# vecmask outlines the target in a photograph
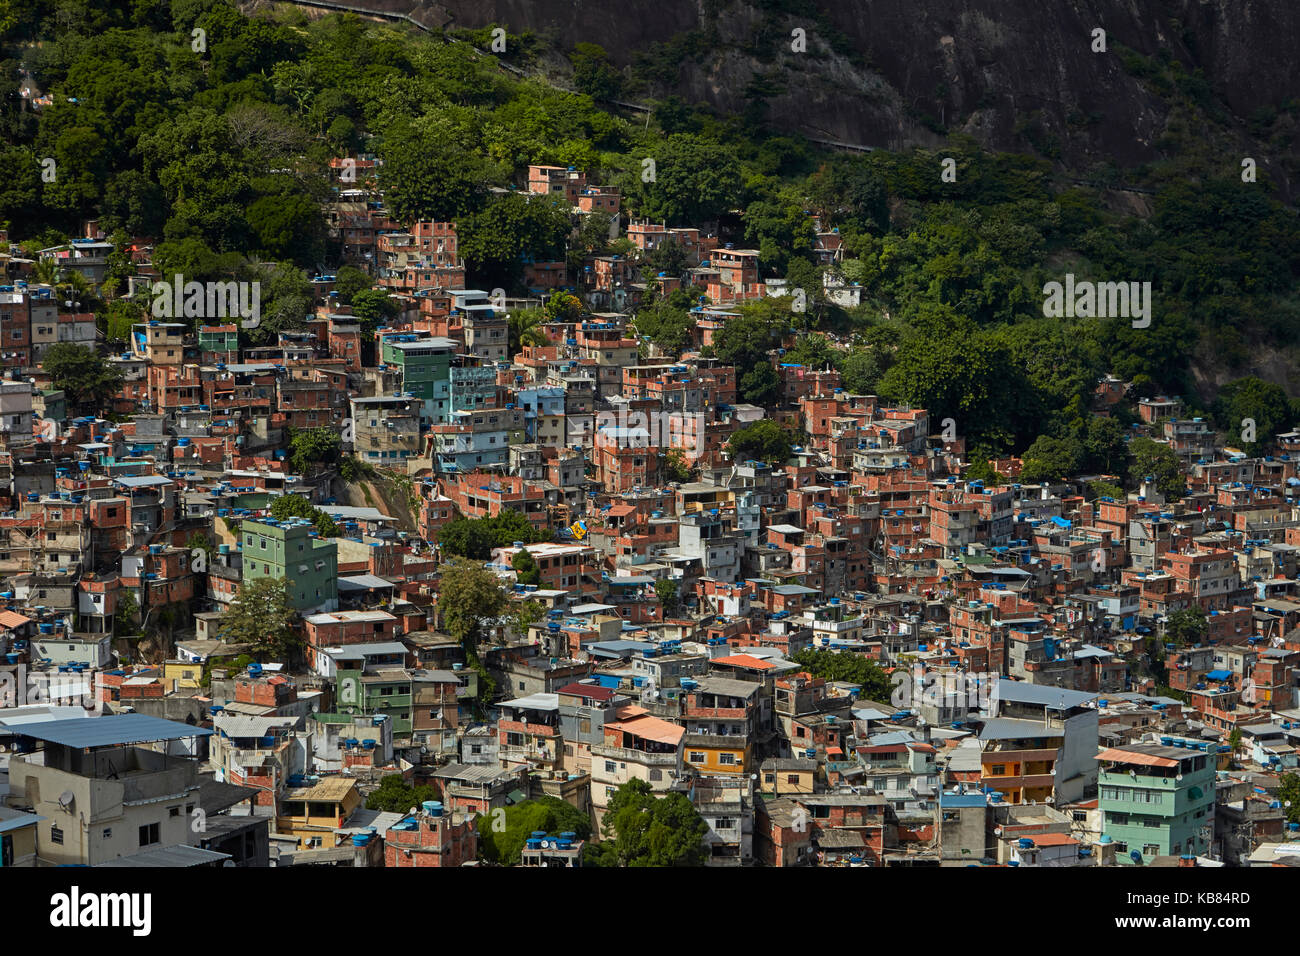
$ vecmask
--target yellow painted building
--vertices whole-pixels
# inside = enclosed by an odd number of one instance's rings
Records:
[[[760,770],[760,793],[778,796],[797,794],[811,794],[815,792],[818,765],[816,760],[804,758],[774,758],[763,761]]]
[[[697,734],[687,734],[683,739],[684,763],[702,774],[744,774],[750,772],[751,754],[748,737]]]
[[[37,841],[37,824],[48,818],[34,814],[8,808],[0,804],[0,869],[15,867],[36,867]]]
[[[357,808],[361,806],[362,800],[355,780],[341,777],[329,777],[312,786],[288,789],[280,800],[276,820],[276,829],[279,834],[295,836],[301,849],[332,848],[340,844],[342,839],[338,831]]]
[[[164,686],[172,692],[183,690],[196,690],[201,689],[202,685],[201,681],[204,667],[203,663],[174,660],[164,662],[162,675]]]

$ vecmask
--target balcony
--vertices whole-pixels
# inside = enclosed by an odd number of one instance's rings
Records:
[[[591,747],[592,758],[598,757],[606,759],[638,764],[651,767],[675,767],[678,762],[679,756],[676,750],[668,753],[652,753],[635,749],[600,745]]]

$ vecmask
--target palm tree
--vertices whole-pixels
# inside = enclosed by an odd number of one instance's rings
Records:
[[[93,283],[82,274],[74,270],[60,270],[56,286],[56,291],[61,299],[73,302],[77,308],[94,309],[99,303],[99,298],[95,291]]]
[[[528,309],[509,314],[508,318],[510,351],[512,355],[520,351],[523,346],[542,346],[550,344],[550,340],[540,331],[545,319],[544,313],[538,309]]]
[[[37,284],[53,286],[59,281],[60,268],[56,259],[43,257],[36,260],[32,269],[32,278]]]

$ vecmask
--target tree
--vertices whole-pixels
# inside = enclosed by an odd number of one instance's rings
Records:
[[[933,422],[952,417],[961,431],[974,441],[982,441],[1003,447],[1013,443],[1022,431],[1036,423],[1022,423],[1022,410],[1032,406],[1032,396],[1023,374],[1014,367],[1006,350],[987,336],[963,334],[959,329],[946,330],[939,326],[907,339],[898,351],[896,363],[881,377],[877,388],[883,396],[927,409]]]
[[[500,618],[505,610],[507,599],[495,574],[475,562],[456,558],[441,571],[438,592],[438,605],[443,627],[468,651],[476,651],[485,623]]]
[[[1208,620],[1204,610],[1197,606],[1172,612],[1166,620],[1164,638],[1167,644],[1199,646],[1208,632]]]
[[[735,461],[755,460],[776,464],[783,464],[790,458],[795,443],[794,436],[789,430],[768,419],[763,419],[743,427],[733,434],[727,445],[729,453]]]
[[[290,438],[290,461],[295,471],[301,473],[307,473],[313,464],[333,465],[337,463],[342,449],[341,435],[333,429],[321,427],[306,429],[291,429]]]
[[[186,543],[185,548],[192,550],[203,550],[209,558],[216,552],[216,546],[207,533],[203,531],[195,531],[189,537]]]
[[[570,230],[570,209],[562,200],[538,196],[530,199],[518,193],[495,196],[481,210],[458,221],[460,251],[468,269],[484,287],[512,288],[521,285],[525,256],[537,261],[564,259],[566,242]]]
[[[367,796],[365,805],[367,809],[372,810],[405,814],[413,808],[418,810],[425,801],[436,801],[440,799],[439,791],[433,786],[426,784],[412,786],[406,783],[401,774],[387,774],[382,777],[378,788]]]
[[[838,365],[843,386],[848,392],[856,394],[874,394],[884,370],[878,353],[873,350],[859,348],[853,350],[839,360]]]
[[[689,290],[677,289],[665,297],[656,297],[637,311],[634,320],[635,329],[639,334],[648,338],[666,354],[672,356],[680,355],[689,344],[691,331],[695,326],[695,319],[689,310],[694,304]]]
[[[738,203],[742,182],[740,168],[733,149],[698,135],[679,133],[667,137],[652,154],[656,164],[654,181],[645,184],[639,176],[632,185],[632,193],[639,201],[640,215],[667,220],[669,226],[689,226],[715,219]]]
[[[101,314],[103,321],[103,329],[106,341],[124,343],[129,342],[132,326],[146,321],[147,317],[143,307],[127,299],[116,299],[109,303],[107,307]]]
[[[96,411],[119,392],[124,380],[123,374],[111,366],[98,354],[89,348],[70,342],[61,342],[48,347],[42,362],[43,370],[49,374],[54,388],[63,390],[72,405],[79,408],[92,408]]]
[[[703,865],[707,855],[703,840],[709,828],[685,794],[673,792],[656,799],[648,782],[634,778],[619,787],[611,797],[602,825],[606,839],[592,848],[587,863],[598,866],[643,867],[695,867]]]
[[[553,291],[544,305],[544,314],[548,322],[575,323],[581,318],[583,311],[582,301],[575,295],[565,291]]]
[[[1126,496],[1121,486],[1112,483],[1103,481],[1095,481],[1090,483],[1089,489],[1095,498],[1110,498],[1119,502],[1125,502]]]
[[[400,312],[400,305],[394,300],[386,289],[372,289],[360,289],[353,294],[351,304],[352,314],[358,319],[364,333],[369,334],[395,316]]]
[[[792,659],[814,677],[824,678],[829,681],[841,681],[860,685],[862,689],[861,696],[869,700],[885,701],[890,698],[892,684],[888,676],[876,662],[858,654],[822,650],[808,649],[793,655]]]
[[[592,831],[590,817],[565,801],[551,796],[544,795],[536,799],[526,800],[487,815],[480,814],[476,819],[476,829],[479,834],[480,856],[488,862],[509,866],[518,865],[525,844],[533,832],[543,831],[549,834],[573,832],[578,840],[588,840]],[[498,820],[503,821],[503,828],[499,828]]]
[[[1300,823],[1300,774],[1293,771],[1281,775],[1278,795],[1289,823]]]
[[[1180,461],[1174,451],[1168,446],[1144,437],[1132,439],[1129,449],[1133,457],[1129,472],[1132,485],[1137,486],[1148,477],[1153,478],[1160,494],[1173,498],[1181,497],[1185,492],[1185,479]]]
[[[961,475],[967,481],[979,481],[988,486],[997,486],[1005,483],[1005,477],[994,470],[983,450],[977,451],[973,450],[970,456],[971,460]]]
[[[655,590],[663,608],[663,615],[665,619],[677,612],[679,603],[679,582],[672,578],[662,578],[655,581]]]
[[[606,49],[594,43],[578,42],[570,56],[574,72],[574,85],[577,90],[596,99],[615,99],[621,94],[623,78],[617,69],[610,61]]]
[[[285,521],[293,517],[312,519],[317,509],[304,496],[293,493],[289,493],[275,497],[268,508],[271,517],[278,521]]]
[[[1129,452],[1123,426],[1116,418],[1093,415],[1088,418],[1086,429],[1082,440],[1084,453],[1081,468],[1091,471],[1097,471],[1107,474],[1122,474],[1126,468]]]
[[[513,619],[515,630],[519,635],[526,635],[531,627],[538,623],[545,617],[546,611],[545,607],[540,601],[532,600],[513,602],[513,608],[510,615]]]
[[[642,259],[652,277],[663,275],[669,277],[680,277],[690,268],[698,265],[698,256],[692,258],[680,242],[675,238],[669,238],[660,242],[652,249],[642,253]]]
[[[221,639],[229,643],[254,645],[258,652],[283,661],[290,657],[302,644],[296,629],[297,612],[289,606],[284,578],[260,577],[242,581],[237,597],[220,621],[219,632]]]
[[[327,538],[340,536],[341,531],[333,517],[325,512],[318,509],[315,514],[313,521],[314,529],[319,536]]]
[[[765,300],[757,304],[741,306],[742,315],[729,320],[719,332],[716,342],[716,355],[725,364],[733,365],[739,370],[751,370],[761,365],[770,365],[768,353],[779,344],[784,330],[790,320],[790,311]]]
[[[663,472],[670,482],[685,483],[691,480],[693,470],[686,460],[684,452],[679,449],[670,449],[663,454]]]
[[[303,496],[291,493],[273,499],[269,509],[271,517],[278,521],[284,521],[295,517],[308,519],[314,524],[317,534],[323,537],[337,537],[341,532],[332,516],[316,508]]]
[[[545,313],[538,309],[525,309],[512,312],[508,315],[508,333],[510,354],[515,355],[525,346],[546,346],[550,341],[541,330],[542,325],[547,321]]]
[[[319,204],[300,192],[284,195],[263,196],[248,205],[246,216],[259,250],[269,258],[291,260],[300,265],[309,265],[319,260],[323,252],[326,229]]]
[[[386,203],[398,221],[456,221],[480,211],[486,201],[488,187],[503,180],[502,171],[494,165],[459,145],[457,140],[443,139],[437,130],[415,128],[408,123],[387,131],[380,154],[384,161],[380,176]]]
[[[745,402],[762,407],[775,405],[779,401],[781,381],[772,365],[765,358],[741,374],[738,383],[738,392],[741,399]]]
[[[1288,429],[1293,425],[1290,402],[1284,388],[1251,375],[1237,380],[1223,387],[1212,407],[1212,413],[1218,427],[1229,435],[1229,444],[1238,445],[1248,455],[1254,457],[1262,455],[1273,443],[1277,434]],[[1247,427],[1242,423],[1248,419],[1254,422],[1255,439],[1247,442],[1243,436]]]
[[[338,293],[338,300],[341,305],[350,305],[355,293],[373,288],[373,279],[367,274],[361,270],[349,265],[342,265],[335,273],[334,291]]]
[[[1058,438],[1044,435],[1036,439],[1023,454],[1023,466],[1020,477],[1022,482],[1029,483],[1059,481],[1077,473],[1085,452],[1080,443],[1071,438]]]
[[[119,593],[113,618],[113,632],[115,637],[129,636],[135,633],[136,627],[136,619],[139,614],[139,606],[133,592],[129,590],[123,590]]]
[[[438,529],[437,542],[445,553],[483,561],[490,558],[494,549],[510,546],[517,541],[527,544],[547,540],[551,533],[536,528],[522,513],[512,509],[504,509],[496,515],[471,520],[459,515]]]
[[[535,560],[529,552],[521,549],[512,557],[511,564],[517,574],[516,579],[519,584],[526,585],[541,585],[541,574]]]

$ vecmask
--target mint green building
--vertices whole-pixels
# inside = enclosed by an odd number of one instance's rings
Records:
[[[263,577],[283,578],[286,583],[286,590],[290,606],[301,612],[328,612],[338,609],[337,564],[337,546],[334,540],[316,538],[312,523],[302,517],[277,522],[269,517],[261,519],[244,519],[240,529],[243,582]]]
[[[337,674],[338,706],[340,712],[351,715],[363,714],[386,716],[395,737],[409,736],[413,727],[413,679],[409,671],[399,667],[387,667],[372,670],[340,669]]]
[[[1099,763],[1099,807],[1103,814],[1103,841],[1117,843],[1115,861],[1126,864],[1150,863],[1155,856],[1203,855],[1213,838],[1217,744],[1164,736],[1159,743],[1143,743],[1103,749],[1096,755]]]
[[[402,391],[423,400],[426,418],[436,424],[446,423],[448,417],[450,396],[450,370],[453,358],[462,346],[455,340],[443,337],[422,338],[414,334],[407,333],[383,337],[381,352],[382,362],[401,371]]]

